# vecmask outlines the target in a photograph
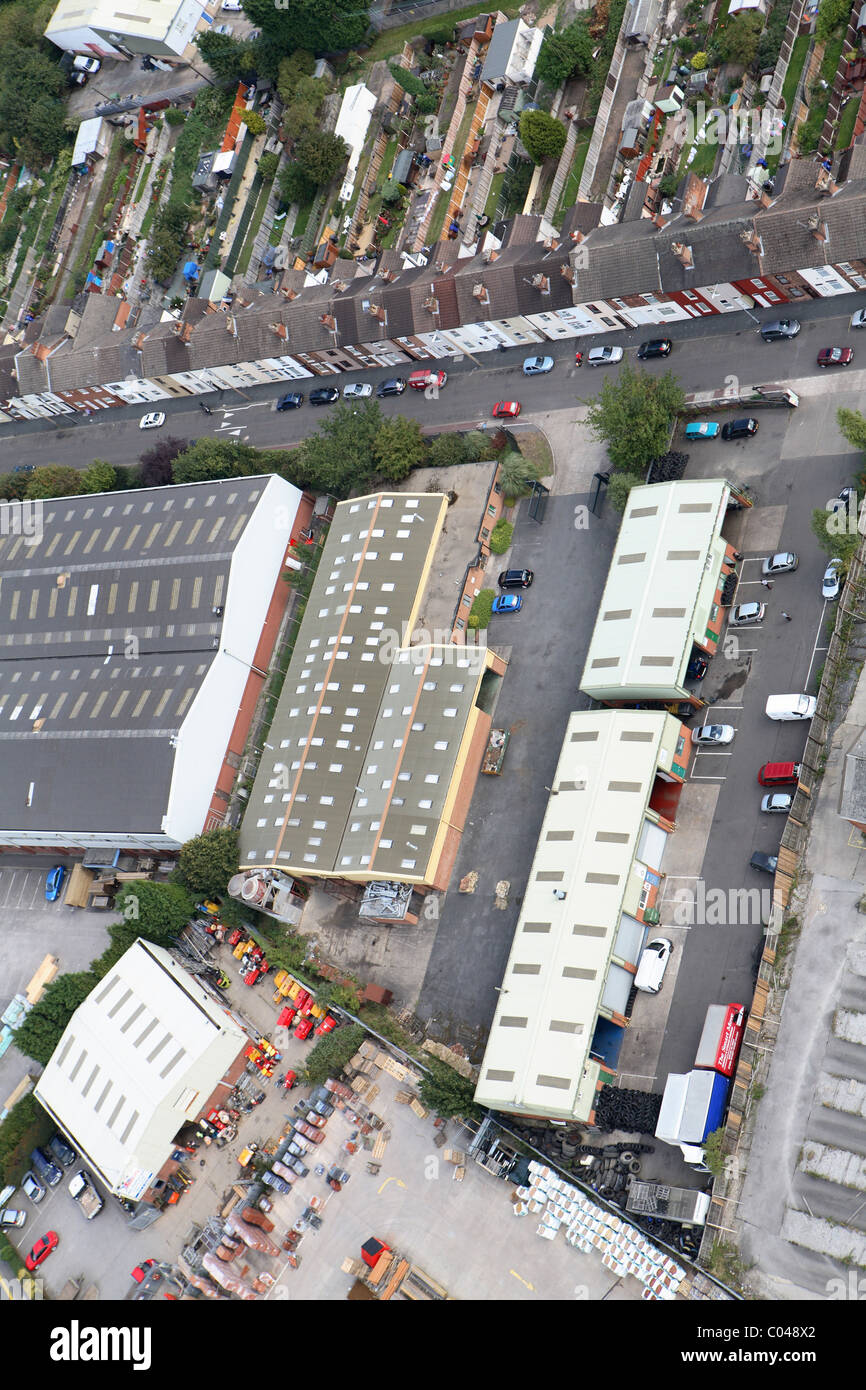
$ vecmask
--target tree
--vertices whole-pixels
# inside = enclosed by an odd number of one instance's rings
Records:
[[[351,405],[341,404],[334,409],[315,435],[308,437],[300,447],[287,456],[284,468],[280,469],[281,474],[300,488],[322,491],[339,498],[345,498],[355,489],[367,486],[375,475],[377,467],[374,455],[374,446],[384,421],[377,400],[365,400]]]
[[[73,467],[56,464],[49,464],[37,468],[33,474],[29,477],[25,494],[27,499],[44,499],[75,495],[81,492],[82,474]]]
[[[837,29],[847,20],[851,10],[850,0],[821,0],[815,28],[815,37],[819,42],[823,42],[832,37]]]
[[[277,178],[277,185],[281,198],[288,204],[296,203],[302,205],[309,204],[316,195],[316,186],[302,170],[296,162],[284,163],[280,169]]]
[[[360,1046],[366,1036],[364,1028],[359,1024],[350,1024],[321,1037],[310,1052],[303,1073],[304,1084],[319,1085],[330,1077],[337,1077]]]
[[[290,5],[277,9],[273,0],[244,0],[244,10],[251,23],[261,29],[264,36],[270,36],[286,55],[298,49],[308,50],[317,55],[339,52],[357,47],[366,35],[369,25],[369,19],[363,4],[356,0],[330,0],[329,5],[322,5],[320,0],[292,0]]]
[[[423,36],[427,41],[435,46],[441,47],[453,41],[454,37],[454,25],[443,18],[440,22],[432,22],[424,31]]]
[[[172,126],[178,126],[184,124],[187,119],[187,113],[178,107],[170,107],[164,111],[164,117],[167,125]]]
[[[8,474],[0,476],[0,501],[20,501],[25,498],[28,482],[27,474]]]
[[[690,64],[692,71],[697,72],[705,70],[708,65],[708,56],[706,52],[702,51],[698,51],[693,54],[690,60]]]
[[[57,155],[68,139],[65,124],[65,107],[62,99],[65,93],[65,78],[57,62],[34,47],[25,47],[14,41],[4,46],[0,58],[0,150],[34,168],[42,165]]]
[[[196,441],[176,457],[172,466],[173,481],[177,484],[215,480],[241,476],[249,476],[262,471],[262,455],[252,446],[236,441],[217,440],[207,435]]]
[[[295,156],[303,173],[318,186],[327,185],[346,161],[349,153],[347,146],[341,138],[325,130],[318,130],[303,137],[296,145]]]
[[[248,110],[243,113],[241,118],[242,122],[246,124],[250,132],[251,136],[256,137],[264,134],[267,128],[267,124],[264,118],[259,112],[252,110]]]
[[[139,457],[139,484],[143,487],[169,486],[173,483],[172,465],[175,459],[189,447],[187,440],[172,436],[165,436],[158,443]]]
[[[558,158],[565,144],[567,132],[564,124],[542,110],[525,110],[521,115],[519,122],[519,137],[534,164],[540,164],[548,157]]]
[[[95,459],[91,465],[80,476],[80,492],[85,493],[97,493],[110,492],[115,489],[117,475],[114,467],[106,461],[101,459]]]
[[[74,1013],[98,982],[96,976],[90,972],[78,972],[60,975],[47,985],[43,998],[34,1006],[14,1033],[14,1043],[20,1052],[45,1066],[51,1057]]]
[[[275,152],[271,151],[267,151],[260,156],[257,166],[259,174],[263,182],[267,183],[273,181],[279,165],[279,155]]]
[[[754,60],[764,22],[763,16],[753,11],[732,19],[724,29],[714,36],[713,44],[725,62],[748,67]]]
[[[439,435],[429,444],[428,461],[429,466],[434,467],[446,468],[463,465],[470,461],[471,454],[467,436],[458,432],[450,432]]]
[[[311,77],[315,67],[315,59],[312,53],[299,49],[280,61],[276,85],[278,94],[285,107],[295,99],[298,82],[304,77]]]
[[[222,827],[189,839],[181,848],[175,876],[178,881],[195,896],[213,898],[225,895],[229,879],[238,872],[238,831],[230,827]]]
[[[546,82],[549,86],[558,87],[573,74],[586,75],[592,70],[594,41],[589,31],[585,18],[580,16],[560,34],[550,34],[542,44],[535,67],[534,76]]]
[[[385,420],[377,433],[372,452],[378,471],[386,481],[394,483],[402,481],[408,476],[412,469],[420,466],[426,461],[427,445],[421,434],[420,425],[416,419],[400,415]]]
[[[866,453],[866,419],[860,411],[841,408],[837,410],[837,421],[840,431],[849,443],[862,452]]]
[[[829,557],[842,559],[847,567],[857,549],[860,539],[857,527],[858,516],[852,505],[851,511],[846,507],[831,512],[823,508],[813,511],[811,518],[811,528],[819,544]]]
[[[151,231],[148,255],[148,268],[156,282],[164,282],[174,275],[184,250],[189,215],[187,206],[169,202],[161,207],[155,215]]]
[[[253,56],[249,44],[240,42],[230,35],[220,34],[211,28],[196,36],[196,43],[203,59],[220,80],[233,83],[239,81],[253,66]]]
[[[516,451],[509,451],[503,457],[501,462],[500,481],[503,491],[507,497],[516,497],[528,493],[533,483],[538,480],[538,470],[532,462]]]
[[[589,402],[587,422],[596,438],[604,442],[612,465],[615,469],[632,473],[641,471],[666,450],[673,419],[684,403],[684,392],[671,372],[654,377],[633,368],[626,361],[621,368],[618,378],[610,378],[603,383],[600,394]]]
[[[142,880],[125,883],[116,896],[114,905],[121,914],[124,925],[135,930],[136,934],[157,944],[167,945],[176,937],[192,916],[194,905],[191,895],[179,884]]]
[[[432,1057],[425,1057],[424,1065],[430,1072],[423,1075],[419,1084],[419,1094],[423,1104],[442,1118],[457,1116],[466,1119],[482,1119],[483,1113],[474,1101],[474,1083],[448,1065]]]
[[[637,473],[621,472],[612,473],[605,495],[608,501],[615,511],[622,513],[625,509],[631,489],[644,483],[645,476]]]
[[[469,452],[468,461],[476,462],[491,461],[497,457],[498,451],[494,444],[490,431],[472,430],[467,433],[465,437],[467,448]]]

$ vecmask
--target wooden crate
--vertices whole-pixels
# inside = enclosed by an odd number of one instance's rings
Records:
[[[415,1097],[413,1092],[408,1090],[398,1090],[395,1095],[395,1102],[399,1104],[409,1104]]]
[[[466,1171],[465,1167],[461,1165],[462,1166],[455,1167],[452,1176],[453,1181],[460,1182],[464,1180]]]
[[[377,1139],[373,1147],[371,1157],[373,1161],[380,1160],[384,1155],[386,1147],[386,1141],[381,1134]]]
[[[465,1164],[466,1160],[466,1156],[464,1151],[456,1150],[448,1148],[443,1151],[443,1159],[447,1162],[453,1164]]]
[[[417,1116],[422,1119],[427,1118],[429,1113],[417,1099],[416,1099],[411,1102],[410,1107]]]

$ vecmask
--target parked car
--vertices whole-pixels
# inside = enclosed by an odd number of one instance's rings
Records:
[[[510,593],[501,594],[493,601],[492,608],[492,614],[506,614],[520,611],[522,607],[523,599],[520,594]]]
[[[767,786],[796,785],[800,778],[800,763],[786,762],[784,763],[766,763],[759,769],[758,776],[759,785]]]
[[[751,417],[726,422],[722,427],[721,436],[726,441],[749,437],[758,432],[758,421]]]
[[[56,901],[59,897],[66,874],[65,866],[57,865],[49,871],[46,879],[45,894],[46,900],[50,902]]]
[[[836,346],[820,350],[817,356],[817,365],[822,368],[841,366],[847,366],[853,361],[854,353],[853,348]]]
[[[646,341],[638,347],[637,356],[638,360],[646,360],[666,357],[672,352],[672,342],[667,338]]]
[[[391,378],[380,382],[376,390],[376,395],[379,399],[400,395],[405,391],[407,383],[403,378]]]
[[[68,1167],[76,1162],[76,1152],[61,1135],[56,1134],[48,1141],[47,1148],[52,1157],[64,1167]]]
[[[762,566],[762,576],[769,577],[785,572],[791,572],[797,569],[799,564],[799,557],[794,552],[779,552],[763,560]]]
[[[703,680],[708,670],[709,662],[708,658],[699,654],[694,654],[690,660],[686,672],[686,679]]]
[[[775,874],[778,863],[778,855],[769,855],[763,852],[754,852],[751,857],[750,861],[750,867],[759,871]]]
[[[761,801],[761,811],[765,813],[772,813],[789,814],[792,805],[793,799],[792,794],[779,792],[766,794]]]
[[[763,620],[766,610],[766,604],[753,601],[738,605],[732,609],[729,618],[729,626],[735,627],[755,624]]]
[[[809,720],[814,716],[817,700],[815,696],[811,696],[801,693],[773,695],[767,697],[765,707],[765,715],[775,721],[788,722],[792,721]]]
[[[37,1174],[41,1182],[45,1183],[50,1187],[56,1186],[62,1179],[63,1175],[62,1170],[42,1148],[36,1148],[30,1153],[32,1170]]]
[[[142,430],[152,429],[160,427],[165,424],[166,417],[165,413],[161,411],[156,411],[144,415],[141,419],[138,427]]]
[[[443,370],[432,370],[422,369],[410,373],[408,380],[409,387],[416,390],[425,390],[429,387],[439,389],[443,388],[447,382],[447,373]]]
[[[851,329],[858,329],[866,327],[866,309],[859,309],[852,316],[849,325]]]
[[[516,418],[521,413],[521,403],[514,401],[500,401],[494,405],[492,412],[493,418]]]
[[[500,573],[498,577],[498,588],[503,589],[525,589],[531,586],[534,578],[534,572],[527,569],[510,569]]]
[[[371,398],[373,389],[371,383],[350,383],[343,388],[343,400],[362,399]]]
[[[732,726],[721,724],[703,725],[692,733],[692,742],[699,745],[726,745],[732,742],[736,731]]]
[[[16,1189],[16,1183],[6,1185],[0,1192],[0,1208],[5,1207],[6,1203],[11,1199]]]
[[[20,474],[29,475],[35,472],[36,464],[18,464],[13,466],[12,472],[15,474]]]
[[[305,399],[304,394],[295,392],[289,392],[282,396],[277,400],[276,407],[277,411],[282,411],[293,410],[299,408],[303,405]]]
[[[824,572],[822,584],[822,597],[826,600],[836,600],[840,594],[844,577],[843,562],[839,557],[830,560]]]
[[[0,1229],[15,1228],[20,1228],[26,1223],[26,1212],[16,1209],[7,1208],[0,1211]]]
[[[525,376],[531,376],[548,373],[552,371],[554,367],[554,359],[549,356],[533,356],[525,359],[522,365],[522,371]]]
[[[667,938],[656,938],[647,943],[641,955],[633,982],[636,989],[654,994],[660,991],[667,965],[673,949],[672,943]]]
[[[223,24],[225,23],[213,26],[212,32],[218,34],[231,37],[234,31],[231,25]]]
[[[332,404],[338,401],[340,397],[339,392],[335,387],[324,387],[311,390],[309,398],[309,403],[316,406],[323,405]]]
[[[46,1194],[46,1189],[40,1182],[32,1170],[26,1173],[23,1178],[21,1184],[22,1189],[27,1197],[35,1203],[41,1202]]]
[[[716,422],[692,422],[686,426],[684,433],[687,441],[697,441],[707,439],[713,439],[717,438],[720,432],[720,425]]]
[[[90,55],[79,54],[74,57],[72,64],[73,71],[78,72],[82,72],[88,75],[94,74],[100,70],[101,66],[101,61],[94,56]]]
[[[59,1238],[56,1232],[50,1231],[38,1240],[25,1259],[25,1265],[28,1271],[32,1272],[43,1263],[57,1246],[59,1242]]]
[[[762,325],[760,329],[760,334],[764,342],[788,340],[797,336],[802,328],[800,322],[794,319],[784,319],[786,320],[771,321]]]
[[[589,366],[596,367],[620,362],[623,357],[623,348],[618,346],[607,345],[594,348],[589,351],[587,361]]]

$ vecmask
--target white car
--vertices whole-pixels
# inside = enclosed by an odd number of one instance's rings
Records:
[[[161,427],[165,423],[166,417],[165,412],[157,411],[146,414],[140,420],[139,429],[144,430]]]
[[[833,558],[829,563],[824,573],[822,584],[822,597],[826,600],[833,600],[838,599],[841,589],[844,576],[843,569],[843,561],[839,558]]]
[[[793,799],[791,794],[787,793],[774,793],[763,796],[761,803],[761,810],[765,813],[776,813],[789,814],[792,805]]]
[[[732,610],[729,619],[729,626],[734,627],[757,624],[763,620],[766,610],[766,604],[755,602],[749,602],[735,606]]]
[[[850,328],[857,329],[866,327],[866,309],[860,309],[853,314],[850,321]]]
[[[644,948],[640,958],[634,979],[634,987],[641,991],[655,994],[659,992],[667,965],[673,950],[672,941],[660,937],[649,941]]]
[[[793,571],[797,569],[799,562],[798,556],[790,552],[780,552],[769,557],[762,562],[762,576],[768,577],[785,572]]]
[[[714,724],[712,725],[705,725],[692,733],[692,742],[698,745],[727,745],[733,741],[736,731],[731,725]]]
[[[554,367],[554,359],[549,356],[533,356],[524,360],[522,367],[523,374],[526,376],[549,373]]]
[[[368,383],[350,383],[343,388],[343,397],[345,400],[358,399],[365,399],[372,396],[372,385]]]
[[[588,365],[594,367],[621,362],[623,356],[623,349],[618,346],[603,346],[591,349],[588,355]]]

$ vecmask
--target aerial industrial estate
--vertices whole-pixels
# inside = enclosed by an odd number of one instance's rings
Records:
[[[0,14],[0,734],[5,756],[0,792],[0,1299],[136,1304],[132,1325],[153,1301],[565,1301],[675,1303],[711,1328],[733,1304],[857,1299],[866,1259],[862,904],[866,902],[865,419],[858,352],[866,315],[866,18],[841,0],[620,0],[472,7],[335,4],[159,3],[143,18],[98,0],[41,16],[14,0]]]

